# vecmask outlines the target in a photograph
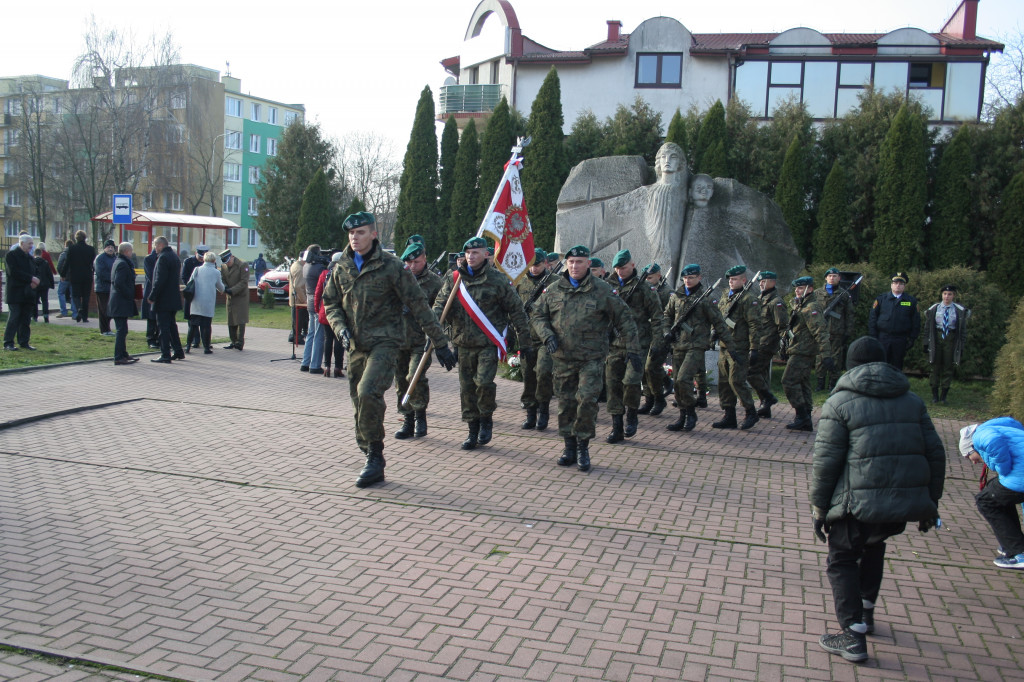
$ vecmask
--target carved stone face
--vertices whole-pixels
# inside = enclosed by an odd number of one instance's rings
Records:
[[[714,188],[713,178],[705,174],[699,174],[694,177],[691,187],[690,197],[695,205],[702,208],[707,206],[713,194]]]
[[[661,184],[685,184],[687,173],[685,159],[682,149],[675,143],[667,142],[660,147],[655,158],[655,171],[657,175],[657,182]]]

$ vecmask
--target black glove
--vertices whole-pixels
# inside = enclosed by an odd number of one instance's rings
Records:
[[[837,368],[835,362],[831,357],[828,357],[823,360],[822,365],[824,369],[830,373],[833,373],[837,372]]]
[[[718,335],[717,333],[713,328],[710,334],[710,344],[713,348],[718,341]]]
[[[641,372],[643,367],[643,361],[641,357],[638,353],[630,352],[626,354],[626,358],[632,367],[635,372]]]
[[[454,368],[457,362],[456,358],[450,349],[446,345],[436,348],[435,353],[440,364],[448,371]]]
[[[752,366],[757,360],[760,352],[756,349],[751,349],[749,353],[749,362]]]
[[[535,364],[537,357],[537,350],[533,347],[528,347],[521,350],[523,356],[529,364]]]
[[[552,354],[558,349],[559,345],[556,335],[551,335],[545,343],[546,348],[549,354]]]
[[[458,363],[459,354],[459,350],[457,346],[455,346],[452,352],[452,355],[456,364]]]
[[[339,340],[343,347],[346,352],[350,351],[351,347],[351,339],[350,332],[346,329],[344,329],[339,336]]]
[[[813,519],[813,527],[815,536],[822,542],[827,543],[826,533],[829,531],[824,520],[820,519]]]
[[[932,528],[936,526],[936,519],[927,519],[919,522],[918,528],[921,533],[926,533]]]
[[[670,346],[675,340],[675,335],[673,331],[668,331],[663,334],[663,340],[665,346]]]
[[[731,359],[735,362],[740,362],[740,357],[738,353],[735,351],[730,349],[727,351]]]

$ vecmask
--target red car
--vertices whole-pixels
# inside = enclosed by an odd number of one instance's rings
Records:
[[[265,273],[261,279],[257,284],[257,289],[261,298],[268,287],[277,301],[287,303],[289,292],[289,264],[285,263]]]

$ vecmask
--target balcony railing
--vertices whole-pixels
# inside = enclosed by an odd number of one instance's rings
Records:
[[[493,111],[503,95],[505,86],[501,84],[477,84],[473,85],[450,85],[441,87],[439,98],[439,115],[445,115],[459,113],[480,113]]]

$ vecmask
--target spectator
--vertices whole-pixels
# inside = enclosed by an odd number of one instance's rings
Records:
[[[319,245],[313,244],[306,249],[306,263],[303,267],[303,276],[307,298],[307,308],[309,319],[310,339],[304,348],[300,371],[307,371],[311,374],[324,374],[321,365],[323,356],[324,330],[320,323],[315,307],[315,294],[320,275],[325,271],[328,263],[327,259],[322,255]]]
[[[38,247],[41,251],[41,256],[48,265],[51,275],[51,277],[56,275],[57,271],[54,265],[52,257],[48,251],[45,242],[40,242]]]
[[[36,289],[37,303],[34,309],[33,320],[37,322],[38,318],[39,307],[41,304],[44,320],[47,324],[49,320],[49,301],[48,303],[49,290],[54,287],[54,279],[50,264],[42,256],[43,252],[41,248],[36,248],[34,252],[35,256],[34,261],[34,270],[36,277],[41,281]]]
[[[159,335],[159,327],[156,320],[155,312],[149,302],[153,284],[153,275],[159,253],[155,248],[143,259],[143,266],[145,278],[142,307],[142,315],[147,321],[146,335],[148,347],[155,350],[160,348]]]
[[[139,359],[127,353],[126,340],[128,329],[127,318],[138,316],[138,308],[135,298],[135,270],[133,260],[133,248],[130,242],[122,242],[117,248],[117,255],[111,270],[110,289],[105,313],[113,320],[116,330],[114,348],[114,365],[126,365],[135,363]]]
[[[4,335],[4,350],[17,352],[18,348],[14,343],[16,338],[21,348],[28,350],[36,350],[30,344],[30,319],[36,299],[35,289],[39,286],[39,279],[34,273],[34,263],[30,255],[33,245],[32,236],[22,233],[17,244],[5,254],[6,274],[6,301],[9,307],[7,324]]]
[[[299,257],[290,265],[289,274],[289,304],[292,308],[292,319],[293,327],[289,337],[289,342],[293,341],[298,345],[304,345],[308,327],[308,310],[305,304],[306,300],[305,280],[302,275],[306,253],[302,252]]]
[[[57,272],[60,276],[61,280],[57,288],[60,313],[55,317],[60,318],[68,317],[68,302],[70,302],[71,316],[77,319],[78,315],[77,306],[71,292],[70,282],[68,278],[67,259],[70,247],[75,243],[71,240],[66,240],[64,249],[59,256],[57,266]]]
[[[116,252],[117,245],[111,240],[107,240],[104,244],[103,251],[98,254],[94,260],[93,265],[95,280],[95,290],[97,301],[97,309],[99,320],[99,332],[105,336],[115,336],[110,327],[110,318],[107,313],[111,284],[111,276],[113,265],[117,259]]]
[[[267,263],[263,257],[263,253],[261,252],[252,264],[255,275],[255,284],[258,285],[268,268]]]
[[[195,283],[189,320],[190,336],[195,337],[197,345],[201,339],[205,354],[212,354],[211,335],[212,318],[215,313],[217,292],[224,292],[225,288],[220,271],[216,265],[217,256],[211,252],[206,251],[203,256],[203,264],[193,270],[189,280]]]
[[[78,230],[75,234],[75,243],[68,249],[67,262],[68,277],[70,281],[72,294],[77,309],[76,322],[87,323],[93,279],[93,264],[97,254],[94,248],[86,242],[86,231]]]
[[[150,361],[169,365],[173,359],[180,360],[185,359],[175,320],[176,312],[182,309],[182,300],[180,290],[180,261],[174,249],[170,247],[166,237],[160,236],[155,239],[153,244],[157,257],[153,272],[153,282],[148,299],[155,313],[160,333],[161,356]]]
[[[333,254],[329,268],[325,269],[320,275],[315,293],[314,301],[319,323],[324,329],[324,375],[329,377],[331,373],[331,359],[333,354],[335,361],[334,378],[343,378],[344,347],[327,321],[326,312],[322,299],[324,287],[335,265],[342,258],[342,251],[338,251]]]
[[[209,250],[205,244],[201,244],[196,247],[196,253],[184,259],[182,266],[181,278],[182,284],[187,284],[190,280],[195,269],[203,265],[204,261],[204,256]],[[191,347],[200,348],[199,325],[187,324],[186,354]],[[190,320],[192,296],[185,291],[184,296],[184,309],[183,316],[185,320]]]

